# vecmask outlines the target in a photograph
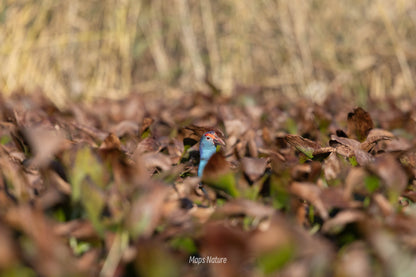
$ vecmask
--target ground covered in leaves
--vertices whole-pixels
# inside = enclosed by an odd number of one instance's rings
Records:
[[[228,98],[209,93],[182,94],[161,99],[147,95],[132,94],[125,100],[97,100],[91,104],[70,103],[61,111],[39,94],[18,94],[0,101],[0,269],[2,276],[350,276],[416,276],[416,111],[416,99],[370,100],[362,107],[338,94],[332,94],[319,104],[256,89],[241,88]],[[203,179],[205,194],[199,186],[200,180],[196,175],[198,160],[198,140],[206,130],[215,130],[227,143],[210,161],[205,170]],[[221,263],[210,263],[209,258],[223,258]]]

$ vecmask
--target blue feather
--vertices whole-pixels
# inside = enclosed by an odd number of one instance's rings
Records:
[[[201,177],[203,173],[204,169],[207,164],[209,159],[216,153],[216,147],[215,143],[212,139],[208,139],[205,134],[211,134],[215,135],[215,132],[211,131],[209,131],[203,135],[200,141],[199,149],[200,155],[200,160],[198,170],[198,176]]]

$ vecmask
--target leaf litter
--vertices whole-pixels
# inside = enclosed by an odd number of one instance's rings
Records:
[[[232,97],[203,93],[163,99],[149,95],[133,94],[123,100],[98,99],[95,103],[70,103],[61,111],[39,93],[25,95],[17,94],[0,100],[0,271],[7,275],[38,276],[271,276],[375,276],[413,276],[416,270],[412,262],[416,257],[416,153],[416,115],[414,110],[402,109],[390,98],[385,105],[355,107],[353,102],[333,94],[319,104],[283,97],[270,97],[265,90],[236,89]],[[214,131],[226,142],[207,164],[202,180],[196,176],[199,157],[199,138],[207,131]],[[198,258],[227,258],[227,263],[194,263]]]

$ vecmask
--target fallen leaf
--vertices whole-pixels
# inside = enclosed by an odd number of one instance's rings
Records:
[[[353,112],[348,113],[347,122],[348,128],[347,133],[350,138],[357,139],[360,141],[364,141],[367,137],[369,133],[374,127],[373,121],[372,120],[370,114],[360,107],[356,108],[352,111]]]
[[[253,182],[262,176],[267,166],[267,160],[262,158],[254,158],[244,157],[242,160],[242,167],[244,172],[249,178],[252,182]]]
[[[346,225],[350,223],[357,222],[365,220],[365,215],[363,212],[356,210],[347,210],[339,212],[334,218],[329,219],[324,223],[322,227],[322,231],[325,233],[334,233],[339,232],[340,228],[342,228]]]
[[[325,220],[327,219],[329,215],[321,198],[322,190],[314,184],[312,183],[303,183],[293,182],[290,186],[290,192],[302,199],[307,201],[311,203],[311,204],[315,206],[320,216]]]

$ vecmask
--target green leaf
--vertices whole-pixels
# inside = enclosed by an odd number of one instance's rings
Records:
[[[151,219],[152,213],[150,212],[146,211],[142,213],[139,219],[137,219],[133,226],[132,233],[133,236],[138,236],[140,235],[147,230],[149,226],[151,223],[152,217]]]
[[[145,249],[141,248],[135,260],[135,266],[139,276],[157,277],[166,276],[173,277],[182,275],[180,270],[178,261],[170,254],[170,252],[160,247],[155,247],[147,245]]]
[[[352,166],[354,167],[358,166],[358,164],[357,160],[355,156],[351,156],[353,157],[348,158],[349,161]]]
[[[95,185],[88,181],[87,177],[82,184],[81,192],[82,190],[81,202],[87,213],[89,219],[96,230],[100,235],[104,235],[104,227],[101,221],[101,217],[102,211],[105,205],[104,194],[100,191],[98,187],[94,186]]]
[[[377,190],[380,186],[380,182],[379,178],[373,175],[372,175],[365,177],[364,182],[365,186],[370,193],[372,193]]]
[[[150,128],[148,128],[142,133],[141,138],[142,139],[144,139],[150,136],[151,134]]]
[[[66,220],[66,216],[64,210],[61,208],[59,208],[59,209],[53,212],[53,216],[57,221],[61,222],[65,222]]]
[[[295,253],[295,249],[291,243],[288,243],[274,250],[265,253],[261,255],[258,259],[258,264],[259,266],[265,274],[270,274],[280,269],[293,259]]]
[[[310,159],[313,159],[314,155],[313,157],[314,148],[308,147],[297,146],[296,149],[303,153],[306,156]]]
[[[309,205],[308,214],[309,220],[311,223],[315,221],[315,212],[314,207],[313,205]]]
[[[223,191],[233,197],[238,197],[240,193],[239,192],[236,187],[236,181],[234,176],[232,172],[228,172],[228,173],[218,176],[214,179],[215,178],[210,178],[204,179],[204,182],[215,189],[218,189]]]
[[[81,190],[82,184],[84,180],[88,175],[95,184],[102,186],[104,186],[103,177],[105,173],[102,163],[96,158],[89,147],[85,147],[81,149],[76,153],[74,168],[73,166],[71,174],[72,194],[72,200],[75,202],[79,201],[81,197]]]
[[[290,180],[290,175],[283,172],[282,176],[280,176],[272,175],[270,181],[270,194],[273,200],[273,207],[277,209],[289,208],[290,206],[290,200],[291,198],[287,188]]]
[[[15,266],[6,268],[8,269],[3,269],[0,274],[0,277],[33,277],[38,276],[34,270],[28,267],[26,267],[22,265],[17,265]]]
[[[85,242],[79,242],[75,237],[71,237],[69,240],[69,245],[71,246],[73,253],[77,256],[79,256],[83,254],[88,251],[91,247],[91,246],[89,243]]]
[[[0,137],[0,144],[5,145],[11,141],[11,140],[10,136],[6,135],[4,135]]]
[[[289,134],[297,134],[298,132],[298,128],[297,124],[295,120],[289,117],[286,122],[285,124]]]
[[[193,254],[198,252],[198,250],[194,242],[191,238],[187,237],[178,237],[171,240],[170,244],[172,248],[186,252],[189,254]]]

